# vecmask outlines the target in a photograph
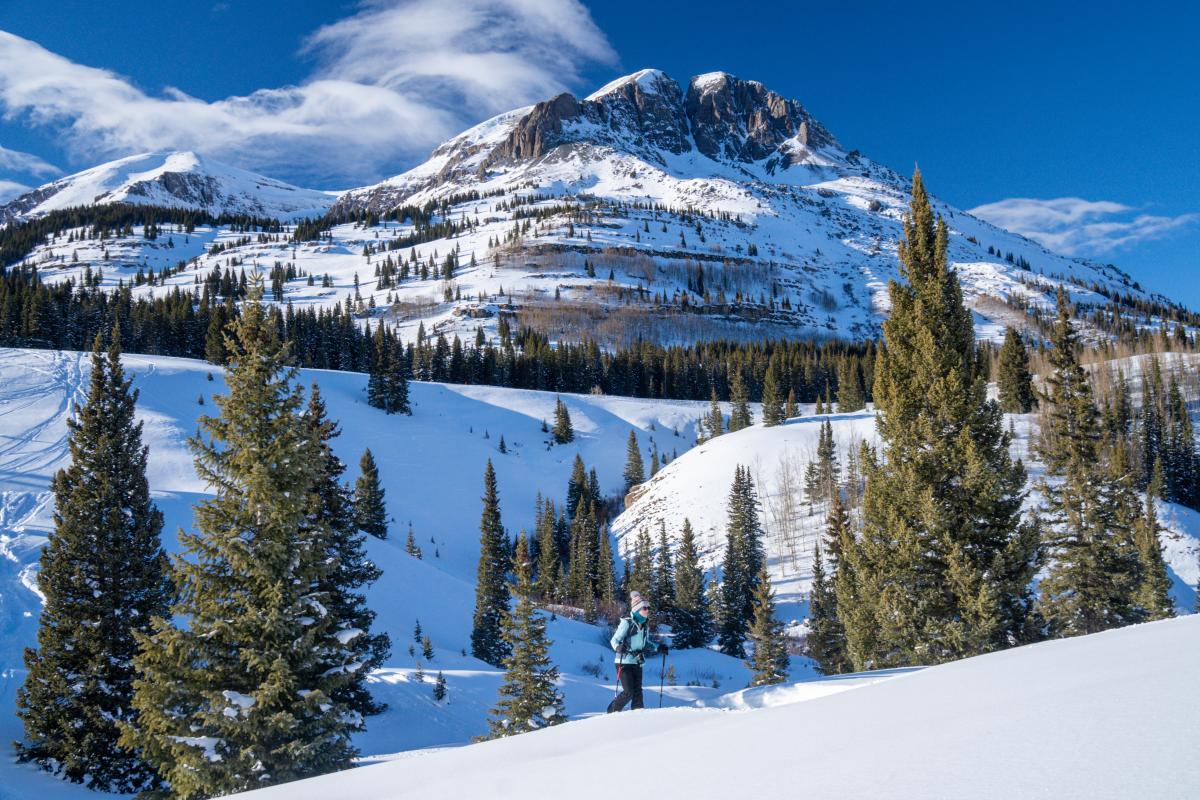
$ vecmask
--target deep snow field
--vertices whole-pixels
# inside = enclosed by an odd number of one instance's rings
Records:
[[[549,446],[540,422],[553,418],[555,394],[490,387],[411,383],[414,416],[388,416],[365,404],[366,375],[304,370],[304,385],[315,380],[343,433],[334,443],[352,482],[363,447],[373,449],[394,520],[388,541],[369,539],[370,555],[384,570],[368,599],[393,642],[392,657],[373,677],[372,689],[390,707],[356,739],[366,762],[398,762],[296,790],[294,797],[389,797],[404,788],[424,797],[505,797],[550,762],[553,792],[612,793],[611,781],[579,778],[644,740],[654,752],[652,773],[673,776],[664,785],[691,787],[683,772],[722,754],[779,769],[736,769],[744,792],[785,779],[799,788],[826,786],[812,796],[970,796],[961,792],[923,795],[909,781],[952,773],[987,748],[955,744],[933,772],[911,769],[916,754],[950,746],[964,736],[1002,738],[990,769],[1058,747],[1106,766],[1115,760],[1108,749],[1150,726],[1155,730],[1135,739],[1158,759],[1194,744],[1200,692],[1195,691],[1198,623],[1194,618],[1063,643],[1051,643],[912,674],[889,673],[818,680],[804,659],[793,658],[793,685],[743,692],[750,674],[741,663],[712,651],[671,652],[676,685],[666,684],[662,704],[674,710],[591,720],[611,698],[614,678],[605,630],[561,617],[551,621],[552,656],[561,671],[568,715],[580,722],[513,741],[418,757],[411,751],[460,746],[482,732],[501,677],[499,671],[464,654],[469,644],[484,464],[489,457],[496,467],[503,520],[512,533],[531,527],[538,492],[561,503],[576,452],[596,468],[605,494],[619,493],[628,431],[636,430],[647,463],[652,440],[661,453],[678,453],[612,526],[623,548],[642,525],[656,536],[660,518],[674,537],[685,515],[695,527],[706,567],[719,563],[728,487],[735,464],[748,464],[757,474],[770,568],[780,594],[779,616],[794,627],[803,623],[813,543],[824,510],[795,507],[789,520],[780,517],[781,463],[800,471],[814,454],[820,420],[831,419],[844,468],[847,449],[874,436],[872,413],[800,417],[772,430],[758,426],[693,447],[696,421],[707,403],[564,394],[578,438],[568,446]],[[86,391],[89,355],[72,352],[0,349],[0,631],[0,665],[4,679],[0,713],[0,742],[22,735],[12,699],[23,678],[22,648],[34,643],[40,602],[36,589],[37,555],[52,524],[49,480],[66,462],[66,419]],[[194,474],[186,443],[200,414],[215,412],[212,395],[224,391],[221,371],[206,362],[126,354],[150,451],[149,477],[156,502],[165,514],[164,541],[173,551],[177,529],[191,523],[191,505],[206,492]],[[1163,541],[1179,607],[1191,609],[1200,565],[1200,515],[1162,503]],[[81,798],[93,794],[0,758],[0,797]],[[409,648],[417,619],[436,649],[420,683]],[[1188,758],[1173,758],[1172,783],[1144,796],[1177,797],[1164,789],[1199,785]],[[687,797],[712,796],[725,779],[713,769],[695,768],[697,787]],[[1015,453],[1027,456],[1030,418],[1014,417]],[[440,669],[448,681],[449,699],[435,704],[431,682]],[[403,542],[410,521],[425,558],[406,556]],[[658,667],[647,670],[648,705],[658,705]],[[1065,797],[1063,791],[1036,792],[1029,789],[978,795]],[[1180,727],[1161,741],[1153,737],[1178,714]],[[1109,721],[1085,716],[1120,701]],[[491,771],[509,763],[521,765],[510,779]],[[429,782],[444,771],[456,781],[435,789]],[[857,753],[878,767],[850,769]],[[1050,779],[1023,764],[1028,781]],[[883,778],[894,781],[895,792],[878,793]],[[978,681],[993,687],[972,700]],[[1131,733],[1107,736],[1112,725]],[[502,434],[510,452],[497,451]],[[863,741],[862,725],[876,732]]]

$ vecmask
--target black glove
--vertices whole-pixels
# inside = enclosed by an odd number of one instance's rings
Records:
[[[665,656],[668,654],[668,646],[664,643],[660,643],[658,647],[657,653],[660,655]]]

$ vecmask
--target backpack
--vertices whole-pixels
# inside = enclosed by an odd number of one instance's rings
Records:
[[[620,643],[620,650],[626,654],[635,655],[640,659],[644,659],[644,655],[643,651],[639,651],[635,654],[628,650],[628,644],[636,625],[631,615],[621,619],[628,622],[626,632]]]

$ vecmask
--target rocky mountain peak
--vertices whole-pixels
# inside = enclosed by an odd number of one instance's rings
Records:
[[[659,70],[648,69],[617,79],[580,101],[567,92],[536,105],[513,128],[507,138],[488,158],[488,165],[543,156],[559,146],[572,143],[604,144],[661,163],[665,154],[682,154],[694,149],[717,161],[747,163],[779,156],[788,164],[797,160],[796,148],[807,150],[836,146],[835,138],[796,101],[786,99],[757,82],[744,80],[722,72],[700,75],[689,82],[686,96],[679,84]]]
[[[757,161],[769,158],[793,138],[799,146],[809,150],[837,146],[835,138],[796,101],[786,99],[756,81],[743,80],[722,71],[696,76],[690,81],[686,99],[686,111],[697,148],[705,155],[715,160],[740,162]]]

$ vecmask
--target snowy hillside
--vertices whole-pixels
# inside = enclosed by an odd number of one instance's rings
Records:
[[[396,798],[492,798],[499,800],[559,796],[608,800],[622,787],[620,776],[641,770],[640,786],[662,800],[723,797],[919,798],[1191,798],[1200,794],[1200,768],[1193,754],[1200,731],[1195,680],[1200,664],[1200,616],[1188,617],[1019,648],[918,671],[836,694],[806,699],[804,693],[768,689],[764,708],[741,712],[683,709],[602,717],[465,748],[418,754],[390,763],[238,795],[252,800],[392,800]]]
[[[305,189],[213,161],[192,152],[147,153],[123,158],[54,181],[29,192],[0,207],[0,225],[37,217],[56,210],[82,206],[122,203],[201,209],[215,216],[223,214],[246,215],[286,220],[322,215],[335,199],[333,194]]]
[[[806,595],[810,586],[814,544],[824,528],[827,503],[802,503],[805,468],[816,459],[817,440],[822,421],[830,421],[844,478],[849,455],[863,442],[878,446],[873,411],[812,416],[812,406],[805,406],[802,415],[770,429],[757,424],[736,433],[727,433],[690,450],[635,490],[625,511],[614,520],[612,529],[621,553],[629,552],[640,529],[654,536],[664,522],[670,539],[677,543],[685,517],[692,523],[703,564],[708,568],[719,567],[724,554],[728,494],[736,465],[749,466],[757,487],[769,567],[779,598],[778,614],[783,620],[798,623],[807,615]],[[1172,580],[1172,596],[1182,613],[1193,610],[1200,576],[1200,514],[1183,506],[1158,500],[1160,539]],[[1030,440],[1036,426],[1035,415],[1008,415],[1015,437],[1011,452],[1025,463],[1030,484],[1044,473]],[[1136,384],[1146,357],[1110,361],[1109,369],[1121,369]],[[1160,356],[1165,369],[1196,369],[1193,356],[1166,354]],[[1035,494],[1026,499],[1026,508],[1038,501]],[[1193,419],[1199,404],[1193,398]],[[761,419],[761,410],[754,408],[756,419]]]
[[[371,691],[390,706],[355,740],[366,756],[377,757],[421,747],[462,744],[486,731],[485,716],[495,702],[501,672],[463,653],[469,649],[484,465],[489,457],[496,467],[503,520],[512,533],[532,527],[535,497],[540,492],[561,502],[576,452],[597,469],[604,492],[618,493],[628,432],[634,429],[647,448],[652,438],[663,453],[688,448],[700,403],[563,395],[576,427],[576,443],[549,447],[540,420],[552,419],[556,395],[531,391],[412,383],[413,417],[387,415],[366,405],[364,374],[304,370],[302,382],[318,381],[331,417],[340,421],[343,433],[333,444],[354,479],[363,448],[373,449],[393,519],[389,540],[369,539],[370,557],[383,568],[383,578],[370,590],[369,604],[380,614],[376,624],[393,638],[392,656],[372,678]],[[40,601],[36,588],[37,558],[53,525],[49,479],[67,463],[66,435],[71,403],[84,400],[91,365],[88,354],[0,348],[0,555],[0,669],[4,677],[0,702],[0,739],[11,741],[22,736],[12,701],[24,677],[22,649],[35,643]],[[220,369],[200,361],[125,354],[123,360],[140,394],[138,413],[150,451],[148,476],[155,501],[166,517],[163,534],[167,549],[176,550],[175,531],[191,525],[193,503],[205,495],[184,440],[195,431],[198,415],[213,412],[212,394],[225,392]],[[572,717],[601,711],[612,697],[614,676],[604,630],[561,617],[549,625],[554,658],[563,672],[567,711]],[[671,656],[676,685],[667,685],[664,705],[691,704],[746,685],[749,674],[740,662],[710,651],[689,651]],[[0,798],[34,796],[76,798],[93,794],[6,759],[0,761]],[[417,620],[434,645],[435,657],[429,662],[408,652]],[[448,682],[449,702],[437,705],[432,698],[432,679],[440,669]],[[410,521],[424,556],[421,561],[404,554],[404,540]],[[416,682],[417,660],[423,663],[425,682]],[[497,451],[502,434],[509,453]],[[796,677],[810,674],[798,662]]]
[[[472,336],[479,325],[492,332],[505,314],[558,340],[590,336],[605,345],[626,345],[640,338],[663,342],[801,336],[873,337],[888,310],[887,281],[898,277],[897,244],[911,189],[908,179],[844,146],[796,101],[784,99],[760,84],[718,72],[699,76],[682,86],[658,70],[644,70],[611,83],[581,101],[568,95],[499,115],[445,142],[424,163],[386,182],[342,193],[315,229],[322,238],[294,243],[289,234],[245,238],[228,230],[210,230],[198,237],[204,246],[175,252],[143,238],[141,229],[97,243],[74,229],[49,238],[25,258],[48,282],[77,277],[86,267],[103,268],[106,288],[143,270],[187,265],[158,284],[138,287],[139,295],[189,288],[216,268],[266,272],[276,264],[296,267],[283,289],[282,302],[356,308],[360,316],[388,319],[410,341],[417,328]],[[1111,298],[1147,298],[1131,278],[1113,268],[1067,258],[936,201],[951,230],[950,251],[982,338],[998,338],[1006,324],[1027,325],[1022,307],[1050,308],[1055,287],[1065,285],[1078,303],[1103,305]],[[274,214],[284,219],[321,215],[332,198],[212,165],[189,153],[131,158],[52,183],[7,207],[9,216],[77,204],[120,199]]]

